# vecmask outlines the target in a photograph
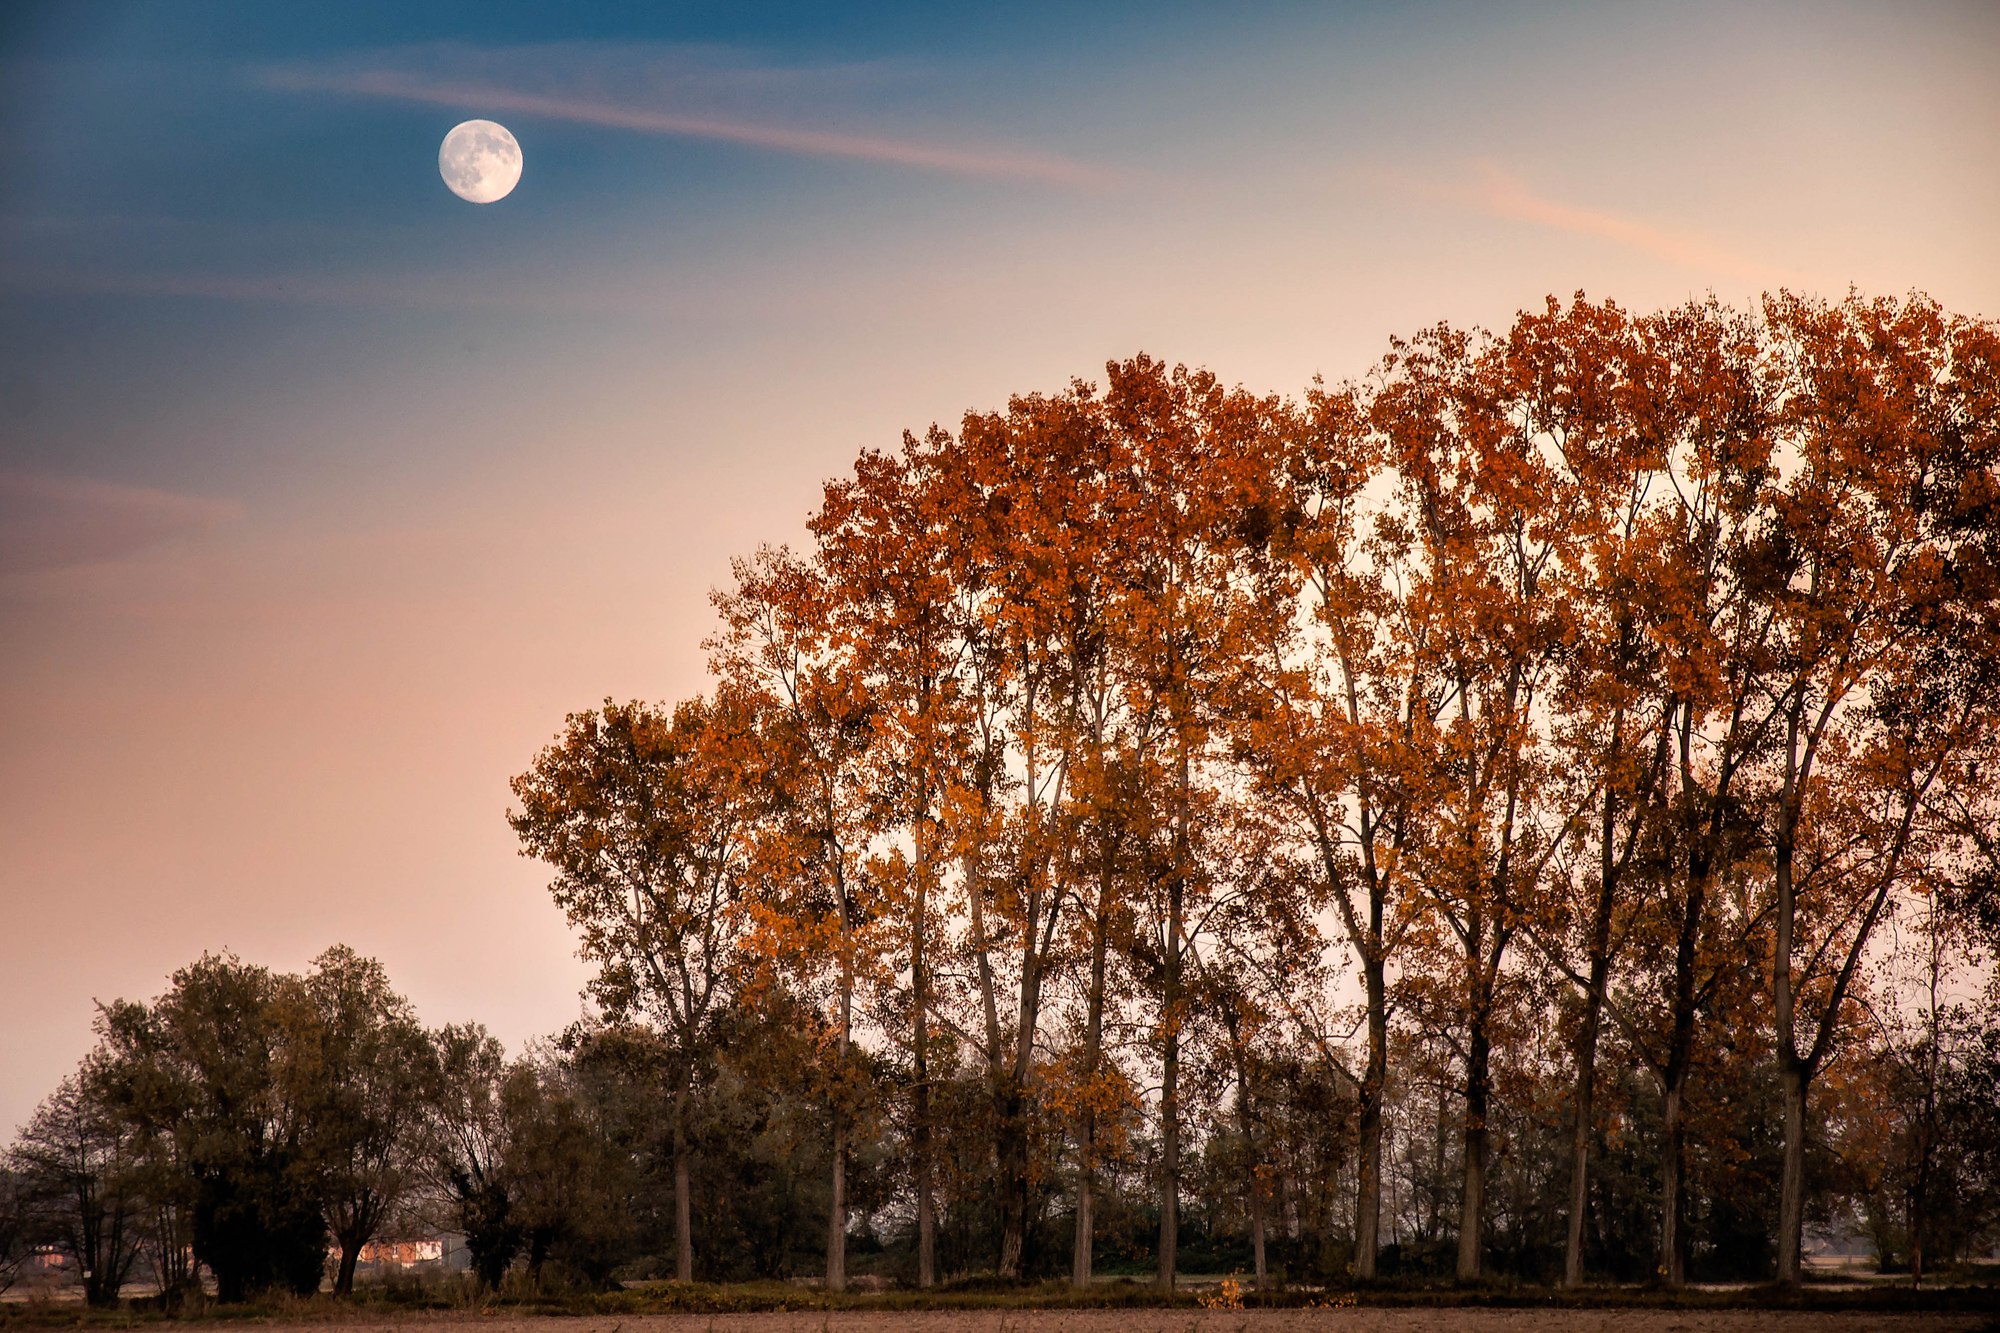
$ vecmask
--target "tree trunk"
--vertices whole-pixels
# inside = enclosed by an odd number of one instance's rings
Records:
[[[1266,1255],[1266,1232],[1262,1180],[1253,1177],[1251,1198],[1252,1218],[1253,1266],[1255,1289],[1261,1293],[1269,1289]]]
[[[1490,1097],[1489,1040],[1484,1013],[1476,1013],[1468,1035],[1463,1134],[1463,1178],[1456,1277],[1460,1282],[1479,1279],[1483,1265],[1483,1213],[1487,1150],[1489,1135],[1487,1124]]]
[[[1159,1237],[1156,1270],[1156,1286],[1170,1292],[1174,1288],[1178,1223],[1177,1203],[1179,1171],[1178,1083],[1179,1043],[1174,1020],[1170,1015],[1164,1045],[1161,1120],[1162,1140]]]
[[[691,1070],[683,1069],[675,1100],[673,1141],[676,1233],[676,1278],[678,1282],[691,1283],[693,1278],[691,1195],[686,1132],[686,1117],[690,1090]]]
[[[1093,923],[1090,982],[1087,1003],[1082,1072],[1084,1089],[1076,1205],[1076,1229],[1073,1249],[1072,1284],[1086,1289],[1091,1283],[1093,1261],[1095,1160],[1098,1119],[1096,1079],[1100,1062],[1108,943],[1108,918],[1112,876],[1109,839],[1100,839],[1101,860],[1098,910]]]
[[[1264,1207],[1264,1185],[1260,1171],[1261,1163],[1250,1102],[1246,1060],[1239,1046],[1236,1056],[1238,1080],[1238,1102],[1239,1126],[1245,1142],[1248,1168],[1248,1196],[1253,1254],[1254,1287],[1259,1292],[1267,1290]]]
[[[843,1291],[846,1285],[845,1262],[845,1230],[847,1218],[845,1187],[849,1128],[846,1098],[847,1057],[851,1034],[851,979],[845,974],[843,961],[841,1027],[836,1050],[837,1065],[833,1114],[833,1132],[830,1211],[827,1240],[826,1287],[832,1291]],[[845,910],[843,905],[843,937],[845,933]]]
[[[676,1280],[683,1283],[692,1283],[693,1269],[690,1178],[687,1151],[683,1143],[677,1144],[674,1163],[676,1231]]]
[[[1661,1231],[1659,1277],[1670,1288],[1679,1288],[1685,1282],[1684,1243],[1683,1233],[1685,1140],[1684,1107],[1687,1067],[1683,1064],[1673,1069],[1663,1083],[1663,1112],[1661,1168]]]
[[[1387,1038],[1385,969],[1379,949],[1364,951],[1363,965],[1367,1004],[1368,1039],[1366,1065],[1359,1096],[1359,1159],[1357,1166],[1354,1269],[1357,1278],[1366,1282],[1376,1278],[1381,1206],[1382,1107],[1386,1081],[1386,1052]],[[1379,929],[1379,903],[1371,906]]]
[[[1178,1226],[1178,1192],[1180,1169],[1180,1133],[1178,1097],[1179,1037],[1185,871],[1190,859],[1184,824],[1176,838],[1176,856],[1168,886],[1168,919],[1166,923],[1165,958],[1166,970],[1163,998],[1162,1158],[1160,1232],[1155,1281],[1160,1289],[1170,1292],[1174,1288]],[[1181,785],[1184,794],[1187,786],[1187,761],[1183,755]],[[1181,819],[1185,820],[1186,802],[1183,798]]]
[[[1913,1287],[1920,1286],[1923,1274],[1924,1252],[1924,1234],[1926,1223],[1927,1201],[1926,1197],[1930,1162],[1930,1151],[1927,1132],[1920,1126],[1917,1171],[1909,1194],[1908,1221],[1911,1245],[1911,1278]]]
[[[1092,1279],[1094,1207],[1094,1169],[1087,1159],[1080,1168],[1075,1201],[1075,1234],[1073,1247],[1072,1286],[1087,1289]],[[1094,1133],[1094,1116],[1086,1110],[1087,1134]],[[1084,1152],[1089,1154],[1093,1140],[1086,1137]]]
[[[1020,1276],[1026,1226],[1026,1149],[1023,1124],[1024,1098],[1011,1092],[1001,1098],[1001,1119],[998,1159],[1002,1197],[1002,1238],[997,1271],[999,1276],[1011,1279]]]
[[[1574,1107],[1575,1120],[1569,1214],[1567,1220],[1564,1286],[1574,1289],[1584,1280],[1583,1241],[1588,1208],[1590,1154],[1594,1136],[1595,1062],[1610,970],[1612,912],[1621,868],[1615,837],[1618,803],[1613,784],[1606,782],[1599,831],[1598,889],[1591,925],[1589,952],[1590,971],[1584,997],[1585,1013],[1577,1044]],[[1666,733],[1663,728],[1654,772],[1665,764]],[[1624,730],[1622,710],[1614,723],[1614,753]]]
[[[998,1150],[1003,1196],[1003,1231],[998,1275],[1011,1279],[1020,1276],[1025,1244],[1028,1205],[1027,1116],[1033,1073],[1033,1052],[1038,1023],[1043,961],[1042,916],[1043,899],[1035,883],[1034,866],[1029,868],[1022,969],[1013,1065],[1002,1087]],[[1052,930],[1053,920],[1045,924]]]
[[[361,1241],[343,1237],[340,1241],[341,1251],[333,1293],[336,1298],[347,1298],[352,1292]]]
[[[1588,1204],[1590,1152],[1594,1135],[1594,1068],[1604,994],[1605,960],[1594,957],[1584,1019],[1577,1046],[1574,1101],[1575,1127],[1573,1136],[1569,1209],[1565,1250],[1564,1286],[1577,1288],[1584,1282],[1583,1243]]]
[[[931,1162],[931,1095],[928,1060],[928,1032],[929,974],[924,952],[926,917],[925,884],[920,880],[912,943],[912,971],[914,998],[913,1033],[914,1074],[912,1143],[916,1189],[918,1286],[927,1288],[935,1283],[935,1248]],[[925,856],[918,873],[926,875],[929,862]]]
[[[1804,1115],[1808,1073],[1801,1062],[1780,1049],[1780,1066],[1784,1142],[1780,1204],[1780,1228],[1778,1252],[1778,1281],[1796,1289],[1802,1282],[1801,1256],[1804,1180]]]
[[[848,1132],[844,1114],[837,1111],[833,1137],[833,1153],[830,1213],[827,1238],[826,1287],[832,1291],[843,1291],[846,1285],[845,1264],[845,1230],[847,1215],[844,1193]]]
[[[1773,967],[1774,1034],[1782,1099],[1783,1139],[1777,1273],[1778,1282],[1795,1289],[1801,1285],[1800,1249],[1802,1239],[1804,1098],[1809,1074],[1798,1054],[1795,1025],[1795,999],[1790,965],[1795,930],[1795,887],[1793,877],[1793,804],[1795,797],[1797,711],[1790,717],[1786,740],[1785,777],[1773,854],[1776,905],[1774,926]]]
[[[1942,948],[1936,920],[1938,907],[1933,894],[1930,909],[1931,952],[1929,986],[1928,1029],[1923,1070],[1924,1093],[1916,1127],[1917,1164],[1908,1204],[1908,1222],[1911,1241],[1911,1270],[1913,1287],[1921,1285],[1925,1253],[1924,1245],[1928,1210],[1928,1190],[1937,1142],[1937,1091],[1940,1038],[1939,993]]]
[[[927,1128],[917,1146],[917,1254],[919,1287],[929,1287],[936,1283],[934,1196],[929,1157],[930,1140]],[[919,1083],[919,1101],[923,1103],[920,1116],[928,1117],[928,1089]]]
[[[849,953],[853,924],[845,884],[836,867],[836,896],[840,934],[839,1018],[832,1110],[833,1123],[830,1203],[825,1286],[832,1291],[844,1291],[846,1283],[845,1264],[845,1231],[847,1216],[845,1197],[845,1177],[849,1131],[847,1095],[848,1060],[852,1034],[853,983],[852,960]]]
[[[1659,1276],[1669,1287],[1678,1289],[1685,1283],[1685,1239],[1682,1225],[1685,1209],[1685,1094],[1692,1066],[1696,1016],[1696,966],[1700,927],[1706,908],[1706,893],[1712,861],[1708,852],[1690,864],[1689,883],[1676,946],[1672,1023],[1668,1056],[1659,1071],[1663,1098],[1662,1213]]]

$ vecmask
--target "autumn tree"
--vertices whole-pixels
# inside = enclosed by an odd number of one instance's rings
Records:
[[[936,1279],[931,1066],[938,952],[945,937],[945,882],[957,857],[954,812],[964,807],[971,769],[975,689],[968,689],[969,660],[977,650],[976,587],[966,577],[980,559],[972,549],[982,528],[975,483],[948,433],[934,429],[921,439],[906,433],[901,454],[863,453],[850,477],[827,483],[822,507],[810,522],[826,593],[830,643],[856,670],[868,694],[872,732],[867,753],[875,828],[891,840],[874,865],[881,912],[896,921],[894,951],[910,980],[897,1005],[912,1067],[909,1134],[915,1190],[918,1284],[929,1287]]]
[[[974,759],[960,790],[959,856],[967,925],[964,943],[973,1016],[957,1030],[982,1057],[995,1134],[994,1154],[1001,1197],[1000,1273],[1020,1275],[1033,1171],[1028,1130],[1039,1093],[1037,1047],[1062,961],[1062,928],[1092,858],[1079,853],[1079,835],[1095,839],[1086,987],[1078,1135],[1082,1148],[1072,1269],[1088,1280],[1098,1122],[1108,1087],[1101,1064],[1107,965],[1123,885],[1107,852],[1111,821],[1124,818],[1109,800],[1108,786],[1118,781],[1115,732],[1122,707],[1108,661],[1108,606],[1120,529],[1115,489],[1122,459],[1094,387],[1076,383],[1066,395],[1016,397],[1005,413],[967,414],[955,443],[965,462],[970,545],[961,577],[974,596],[973,650],[967,661]]]
[[[1281,423],[1277,401],[1226,389],[1214,375],[1141,357],[1108,366],[1104,410],[1124,466],[1111,473],[1118,542],[1107,603],[1109,674],[1124,697],[1133,777],[1126,814],[1137,853],[1132,897],[1138,915],[1132,945],[1135,966],[1155,1004],[1154,1033],[1162,1080],[1159,1113],[1161,1144],[1160,1223],[1155,1280],[1168,1289],[1174,1282],[1183,1114],[1179,1096],[1182,1032],[1192,1013],[1191,957],[1211,903],[1245,888],[1228,873],[1258,863],[1256,856],[1232,855],[1257,834],[1225,791],[1224,751],[1211,739],[1238,669],[1236,623],[1255,581],[1250,568],[1268,554]]]
[[[1640,482],[1656,499],[1633,517],[1632,540],[1643,556],[1633,567],[1632,604],[1641,651],[1657,653],[1658,672],[1634,699],[1639,721],[1665,738],[1665,764],[1626,771],[1627,810],[1642,865],[1619,872],[1630,891],[1617,926],[1630,953],[1629,982],[1604,1002],[1634,1052],[1658,1085],[1661,1097],[1659,1271],[1671,1286],[1685,1281],[1686,1131],[1690,1081],[1699,1066],[1703,1014],[1714,1012],[1721,989],[1737,981],[1767,918],[1754,884],[1773,716],[1762,696],[1774,633],[1769,588],[1759,556],[1766,535],[1765,489],[1771,476],[1770,397],[1759,373],[1760,341],[1755,324],[1709,301],[1641,320],[1630,373]]]
[[[833,1290],[845,1289],[848,1149],[857,1105],[864,1095],[854,1043],[857,1006],[878,976],[884,943],[872,869],[881,812],[870,783],[875,707],[859,669],[834,640],[829,618],[834,598],[823,571],[788,551],[766,548],[753,558],[735,562],[736,585],[713,596],[724,623],[708,643],[713,671],[764,721],[758,753],[767,816],[758,823],[748,865],[757,889],[745,945],[754,967],[790,977],[798,991],[826,996],[831,1046],[825,1059],[832,1134],[826,1280]]]
[[[1262,519],[1281,561],[1240,623],[1244,650],[1228,716],[1234,756],[1249,769],[1259,792],[1292,823],[1306,859],[1316,868],[1307,905],[1329,907],[1360,972],[1365,1038],[1358,1086],[1358,1155],[1353,1224],[1355,1272],[1363,1280],[1375,1277],[1381,1215],[1383,1107],[1388,1075],[1391,969],[1419,912],[1402,856],[1419,787],[1399,778],[1424,698],[1393,640],[1396,604],[1374,555],[1372,518],[1384,464],[1381,440],[1368,426],[1364,390],[1315,385],[1287,425],[1282,492]],[[1278,997],[1295,1016],[1300,1006],[1287,984]]]
[[[1557,805],[1573,813],[1574,838],[1556,862],[1547,894],[1523,925],[1557,971],[1574,983],[1581,1007],[1575,1028],[1564,1284],[1582,1283],[1599,1045],[1614,966],[1637,916],[1629,909],[1636,879],[1651,872],[1658,849],[1658,803],[1670,754],[1659,640],[1648,629],[1668,447],[1672,441],[1670,360],[1654,353],[1637,322],[1611,302],[1592,305],[1580,295],[1566,308],[1551,298],[1544,313],[1520,316],[1503,340],[1500,369],[1525,431],[1542,443],[1580,501],[1569,514],[1573,538],[1556,545],[1550,595],[1567,604],[1566,640],[1547,705]]]
[[[607,1013],[650,1018],[667,1034],[673,1047],[673,1139],[677,1278],[692,1281],[693,1253],[687,1122],[699,1064],[714,1017],[728,996],[746,919],[741,900],[764,760],[753,709],[746,697],[725,690],[711,700],[693,700],[668,712],[633,703],[571,715],[564,733],[512,786],[522,809],[509,817],[525,851],[557,868],[551,891],[583,938],[583,954],[601,967],[591,989]]]
[[[1477,354],[1468,336],[1441,327],[1397,349],[1386,365],[1387,383],[1370,408],[1396,475],[1396,501],[1383,527],[1382,560],[1399,598],[1395,640],[1423,702],[1413,717],[1409,763],[1399,777],[1425,791],[1407,851],[1418,870],[1429,918],[1418,937],[1430,967],[1406,973],[1402,984],[1412,1003],[1432,1011],[1456,1051],[1463,1079],[1462,1167],[1457,1274],[1463,1281],[1482,1271],[1492,1044],[1516,1002],[1506,966],[1507,951],[1536,905],[1546,867],[1569,829],[1568,813],[1552,806],[1540,704],[1567,636],[1566,606],[1550,595],[1562,544],[1573,539],[1578,496],[1563,483],[1494,376],[1496,353]]]
[[[1993,524],[2000,443],[2000,340],[1989,326],[1949,317],[1929,301],[1846,301],[1835,307],[1786,294],[1765,306],[1778,346],[1772,370],[1783,397],[1777,420],[1788,450],[1771,495],[1772,520],[1759,554],[1773,600],[1774,644],[1767,696],[1779,730],[1771,843],[1775,886],[1773,995],[1785,1121],[1785,1165],[1779,1240],[1779,1279],[1798,1284],[1803,1221],[1805,1105],[1811,1083],[1837,1048],[1846,1024],[1844,1010],[1874,931],[1903,879],[1931,789],[1994,708],[2000,617]]]

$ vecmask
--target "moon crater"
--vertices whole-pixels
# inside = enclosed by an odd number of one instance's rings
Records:
[[[492,203],[512,192],[521,177],[523,159],[519,143],[505,127],[484,119],[463,122],[447,133],[439,152],[439,169],[446,186],[460,198],[477,203]]]

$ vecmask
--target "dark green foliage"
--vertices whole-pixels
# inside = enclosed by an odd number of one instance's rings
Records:
[[[150,1063],[178,1106],[179,1155],[192,1179],[192,1243],[195,1257],[215,1275],[219,1300],[232,1303],[272,1285],[304,1293],[318,1290],[324,1264],[326,1231],[320,1211],[318,1170],[301,1145],[306,1128],[296,1102],[284,1089],[286,1025],[299,1017],[291,980],[230,958],[210,956],[176,973],[170,991],[151,1007],[129,1006],[119,1012],[115,1046],[125,1058]]]
[[[288,1150],[247,1142],[203,1161],[197,1191],[193,1226],[194,1254],[215,1275],[218,1300],[232,1304],[266,1288],[281,1287],[302,1295],[318,1291],[324,1271],[326,1232],[317,1196],[300,1160]]]

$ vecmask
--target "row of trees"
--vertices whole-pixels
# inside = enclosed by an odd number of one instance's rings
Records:
[[[302,975],[277,974],[231,957],[207,957],[175,974],[168,992],[150,1004],[120,1001],[99,1012],[99,1044],[23,1126],[0,1175],[0,1251],[10,1280],[30,1252],[60,1254],[80,1274],[91,1305],[112,1305],[130,1280],[149,1280],[172,1307],[202,1293],[204,1269],[225,1303],[273,1289],[315,1293],[330,1274],[336,1295],[350,1293],[362,1248],[383,1235],[464,1231],[481,1274],[494,1282],[519,1253],[538,1268],[550,1251],[591,1231],[566,1190],[588,1190],[593,1177],[568,1072],[549,1058],[504,1062],[498,1043],[475,1026],[425,1031],[376,962],[335,946]],[[601,1277],[607,1269],[579,1262],[576,1271]]]
[[[175,975],[171,990],[151,1005],[121,1001],[100,1011],[100,1044],[39,1108],[7,1155],[25,1235],[70,1257],[81,1271],[91,1304],[111,1303],[144,1258],[161,1290],[174,1300],[198,1288],[196,1264],[207,1266],[224,1301],[276,1284],[317,1291],[331,1231],[342,1248],[341,1282],[351,1284],[355,1253],[378,1232],[403,1190],[405,1123],[414,1116],[426,1038],[405,1003],[391,992],[379,966],[339,947],[324,954],[305,976],[282,976],[226,958],[207,958]]]
[[[917,1281],[932,1282],[969,1122],[984,1125],[1001,1275],[1021,1273],[1040,1194],[1060,1175],[1072,1224],[1070,1276],[1090,1280],[1103,1178],[1150,1131],[1158,1281],[1171,1284],[1191,1147],[1211,1148],[1189,1079],[1233,1103],[1258,1266],[1277,1200],[1273,1060],[1318,1061],[1351,1111],[1351,1133],[1310,1186],[1343,1194],[1353,1272],[1378,1273],[1390,1133],[1412,1097],[1432,1099],[1455,1175],[1434,1210],[1460,1279],[1479,1277],[1494,1251],[1494,1177],[1509,1117],[1567,1124],[1563,1252],[1565,1279],[1584,1278],[1608,1127],[1648,1102],[1654,1177],[1638,1188],[1664,1281],[1686,1278],[1698,1126],[1708,1154],[1761,1137],[1776,1145],[1775,1274],[1798,1282],[1815,1112],[1871,1010],[1891,1005],[1905,972],[1875,973],[1885,924],[1992,871],[2000,670],[2000,338],[1929,303],[1778,297],[1748,315],[1708,302],[1645,317],[1579,300],[1523,317],[1500,339],[1439,327],[1396,343],[1366,380],[1279,400],[1142,357],[1107,367],[1107,384],[1024,398],[861,459],[826,489],[807,553],[769,548],[738,564],[710,645],[715,691],[666,711],[616,703],[581,715],[515,784],[523,849],[557,867],[554,892],[582,933],[605,1014],[660,1033],[673,1066],[679,1276],[695,1272],[686,1118],[701,1098],[714,1022],[766,994],[813,1007],[836,1072],[870,1060],[893,1067]],[[866,1100],[859,1073],[829,1083],[828,1281],[843,1282],[850,1164]],[[1930,1194],[1911,1193],[1912,1252],[1923,1253]],[[1957,917],[1931,913],[1942,970]]]
[[[836,1088],[832,1035],[811,1008],[768,995],[730,1002],[712,1027],[686,1115],[674,1115],[678,1062],[661,1033],[637,1026],[583,1025],[511,1062],[478,1028],[442,1028],[396,1049],[404,1088],[365,1201],[350,1193],[355,1176],[311,1165],[333,1127],[277,1129],[260,1154],[210,1138],[198,1151],[191,1124],[225,1125],[207,1081],[179,1083],[181,1152],[132,1136],[120,1082],[96,1078],[114,1053],[102,1047],[41,1109],[0,1170],[0,1289],[31,1250],[55,1250],[82,1270],[90,1299],[108,1304],[131,1277],[159,1284],[172,1304],[191,1296],[206,1265],[230,1299],[270,1286],[310,1291],[327,1274],[342,1291],[353,1281],[359,1202],[392,1239],[459,1231],[480,1283],[500,1287],[512,1266],[532,1285],[666,1275],[676,1264],[678,1183],[691,1197],[697,1276],[715,1280],[817,1275],[823,1262]],[[1262,1217],[1274,1276],[1340,1282],[1351,1255],[1356,1103],[1344,1066],[1307,1041],[1240,1051],[1221,1029],[1189,1044],[1180,1256],[1201,1272],[1249,1264]],[[1961,1254],[1990,1240],[1996,1212],[2000,1023],[1989,1004],[1917,1011],[1917,1026],[1881,1031],[1842,1066],[1838,1097],[1815,1117],[1814,1201],[1897,1262],[1909,1259],[1911,1200],[1922,1190],[1935,1251]],[[1383,1274],[1448,1272],[1455,1165],[1447,1146],[1458,1106],[1419,1030],[1400,1026],[1385,1115]],[[1558,1271],[1563,1233],[1559,1189],[1567,1159],[1560,1049],[1549,1042],[1522,1052],[1497,1101],[1489,1256],[1503,1271],[1540,1278]],[[1751,1067],[1694,1104],[1692,1245],[1711,1276],[1756,1276],[1767,1268],[1778,1145],[1751,1120],[1777,1097],[1770,1071]],[[915,1274],[908,1070],[880,1057],[847,1068],[849,1242],[866,1271],[909,1281]],[[938,1109],[939,1213],[934,1259],[946,1273],[991,1271],[1005,1209],[982,1070],[941,1064],[930,1103]],[[1619,1065],[1593,1183],[1592,1269],[1628,1281],[1649,1271],[1660,1106],[1647,1081]],[[1152,1263],[1161,1147],[1145,1109],[1126,1105],[1095,1172],[1097,1250],[1124,1273]],[[1042,1116],[1029,1156],[1037,1168],[1021,1262],[1023,1276],[1052,1276],[1069,1256],[1078,1156],[1060,1121]],[[205,998],[290,982],[230,959],[207,959],[179,974],[155,1009],[199,1013]],[[228,1084],[248,1090],[245,1025],[231,1024],[198,1060],[240,1071]],[[236,1209],[234,1229],[200,1222],[219,1196]],[[187,1171],[197,1151],[212,1164],[201,1177]],[[290,1178],[268,1169],[283,1150]]]
[[[513,1063],[476,1027],[424,1033],[372,964],[335,950],[299,979],[208,958],[152,1005],[106,1009],[101,1048],[37,1116],[10,1161],[44,1236],[64,1217],[101,1300],[143,1248],[175,1291],[204,1263],[227,1299],[274,1280],[313,1285],[330,1234],[346,1289],[359,1245],[398,1218],[463,1231],[482,1280],[553,1262],[574,1277],[849,1275],[849,1257],[924,1284],[968,1270],[1021,1278],[1148,1266],[1163,1286],[1189,1260],[1315,1279],[1417,1272],[1686,1280],[1692,1271],[1798,1281],[1806,1223],[1861,1231],[1911,1271],[1990,1246],[2000,1219],[2000,1001],[1987,964],[2000,940],[2000,333],[1928,303],[1778,297],[1751,314],[1703,303],[1644,317],[1578,297],[1489,338],[1441,327],[1399,342],[1362,381],[1266,398],[1145,358],[862,457],[826,489],[807,551],[760,550],[718,596],[711,693],[670,707],[614,703],[576,715],[516,783],[512,825],[580,934],[600,1018]],[[95,1144],[67,1178],[47,1151],[81,1115]]]

